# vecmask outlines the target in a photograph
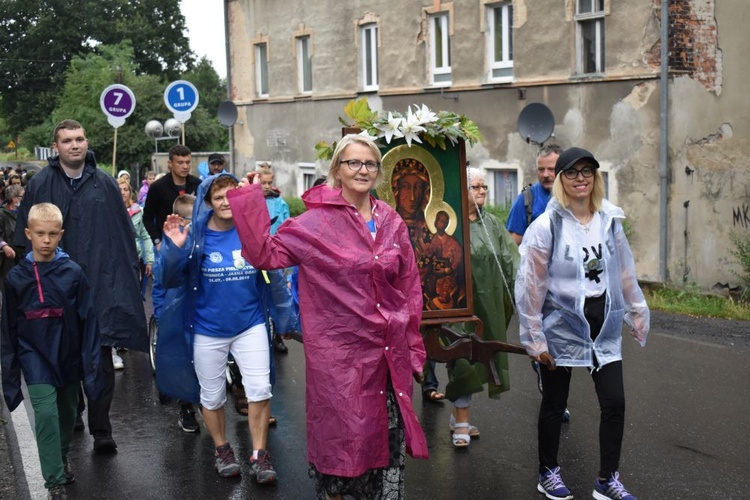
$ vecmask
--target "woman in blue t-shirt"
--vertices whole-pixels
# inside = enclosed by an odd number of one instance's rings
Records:
[[[198,189],[191,233],[180,231],[180,216],[169,215],[164,226],[164,245],[161,251],[167,283],[170,276],[187,275],[186,310],[194,312],[186,317],[185,327],[192,339],[193,361],[199,383],[203,420],[215,444],[215,467],[221,476],[227,477],[240,475],[240,467],[226,438],[224,405],[226,401],[226,367],[230,352],[240,369],[248,401],[248,421],[253,444],[253,454],[250,459],[251,473],[259,484],[273,482],[277,477],[266,448],[270,411],[271,379],[270,339],[266,328],[260,274],[241,255],[241,244],[235,228],[231,209],[227,199],[227,192],[237,186],[237,180],[227,173],[207,178]]]

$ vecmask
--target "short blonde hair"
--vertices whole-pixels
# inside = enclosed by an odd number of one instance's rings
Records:
[[[269,175],[274,176],[274,173],[272,169],[268,165],[264,163],[258,167],[256,171],[259,175],[263,176],[264,175]]]
[[[337,144],[330,163],[326,181],[329,187],[334,188],[341,188],[341,180],[336,178],[340,168],[341,157],[345,148],[353,144],[360,144],[368,147],[375,157],[377,162],[380,163],[382,159],[382,154],[372,138],[366,136],[355,134],[348,134],[341,139]],[[383,176],[382,168],[379,168],[376,180],[376,186],[379,184]]]
[[[174,201],[172,211],[176,214],[184,218],[188,218],[192,216],[193,209],[195,200],[195,196],[190,194],[182,194],[177,197]]]
[[[589,198],[589,210],[593,212],[597,212],[601,209],[604,196],[604,180],[598,168],[594,168],[594,177],[593,188]],[[552,194],[560,203],[563,207],[568,208],[570,204],[570,202],[562,184],[562,178],[563,172],[560,172],[555,179],[552,190]]]
[[[51,203],[40,203],[31,207],[28,216],[27,225],[35,221],[48,222],[46,221],[57,222],[62,228],[63,222],[63,217],[59,208],[55,205]]]

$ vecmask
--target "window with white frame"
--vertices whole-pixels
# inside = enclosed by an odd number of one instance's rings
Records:
[[[487,6],[487,51],[489,62],[489,81],[511,81],[513,76],[513,40],[512,35],[513,7],[511,2],[504,3]]]
[[[449,15],[447,12],[442,12],[430,17],[430,64],[432,84],[438,86],[449,86],[452,82],[451,67],[450,44]]]
[[[496,169],[486,169],[487,175],[486,180],[488,187],[488,203],[492,205],[498,206],[509,209],[519,192],[518,185],[518,173],[517,169]]]
[[[306,191],[312,187],[316,179],[316,163],[298,163],[299,173],[297,177],[297,191],[300,196]]]
[[[576,23],[577,74],[586,74],[603,73],[605,68],[604,64],[605,58],[605,23],[604,0],[577,0],[575,19]]]
[[[312,66],[311,43],[310,36],[302,36],[297,38],[298,82],[298,88],[300,93],[306,94],[312,92]]]
[[[378,90],[379,86],[378,73],[378,26],[374,22],[360,26],[360,37],[361,62],[362,72],[362,90],[367,91]]]
[[[259,43],[255,45],[255,58],[256,80],[256,88],[257,96],[263,98],[268,96],[269,90],[268,83],[269,85],[268,74],[268,47],[266,43]]]

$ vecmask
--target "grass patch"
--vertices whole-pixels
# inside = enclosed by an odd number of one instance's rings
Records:
[[[671,288],[658,285],[644,286],[643,290],[650,309],[701,317],[720,318],[738,320],[750,320],[750,304],[736,299],[703,294],[695,286],[682,289]]]

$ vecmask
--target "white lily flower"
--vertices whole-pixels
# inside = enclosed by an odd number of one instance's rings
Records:
[[[413,140],[420,143],[423,142],[418,138],[419,133],[423,132],[427,129],[421,126],[416,114],[412,113],[411,106],[407,110],[407,114],[406,118],[402,119],[403,124],[401,130],[408,146],[411,146],[411,141]]]
[[[420,125],[436,122],[438,119],[438,115],[430,110],[425,104],[422,104],[421,108],[415,104],[415,114]]]
[[[392,112],[389,112],[387,122],[383,124],[378,124],[374,125],[382,132],[377,137],[385,137],[387,143],[389,144],[393,138],[400,138],[404,136],[402,132],[398,129],[401,124],[404,118],[394,118]]]
[[[358,134],[357,135],[370,139],[374,140],[378,139],[378,136],[374,136],[369,133],[367,129],[364,129]]]

